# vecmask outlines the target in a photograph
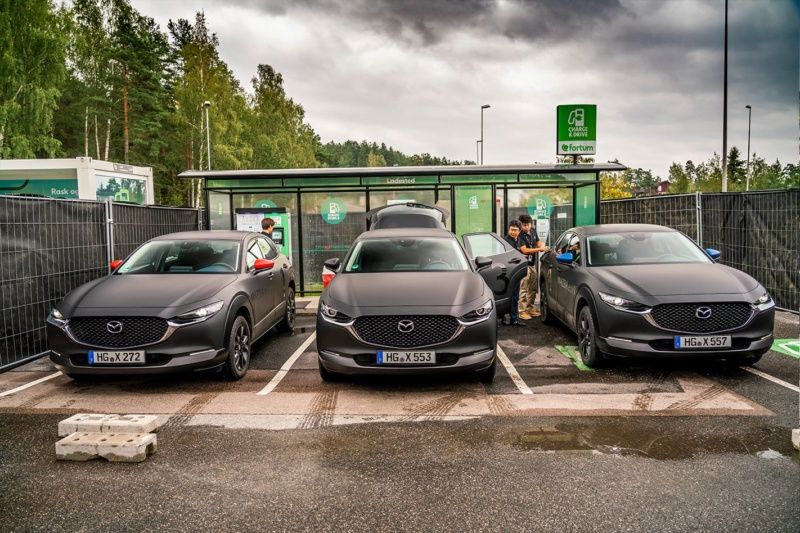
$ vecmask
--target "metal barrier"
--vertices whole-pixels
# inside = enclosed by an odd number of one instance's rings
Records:
[[[800,296],[797,291],[800,286],[800,189],[726,193],[700,193],[602,201],[601,218],[602,223],[652,223],[671,227],[686,233],[704,247],[722,251],[721,263],[746,272],[760,282],[769,291],[779,308],[797,313],[800,309]]]
[[[198,210],[134,206],[92,201],[0,196],[0,372],[47,353],[45,318],[54,304],[75,287],[104,275],[108,272],[109,258],[126,256],[142,242],[164,233],[197,229],[200,218]]]

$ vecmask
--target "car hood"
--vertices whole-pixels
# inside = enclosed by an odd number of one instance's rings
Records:
[[[667,264],[631,265],[607,267],[589,267],[589,272],[611,290],[621,291],[634,299],[640,295],[649,296],[693,295],[712,295],[723,294],[742,295],[755,289],[759,284],[745,273],[723,265],[711,263],[675,263]]]
[[[108,276],[84,285],[74,290],[64,299],[62,312],[70,314],[76,309],[119,308],[176,308],[209,299],[225,287],[236,280],[236,274],[138,274],[136,275],[116,275]]]
[[[478,273],[470,271],[461,272],[399,272],[377,273],[349,273],[337,275],[326,290],[325,299],[334,305],[349,307],[351,312],[365,307],[414,307],[439,306],[451,308],[470,303],[482,297],[486,289],[485,283]]]

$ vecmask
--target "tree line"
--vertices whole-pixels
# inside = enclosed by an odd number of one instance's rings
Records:
[[[674,162],[670,165],[667,178],[670,182],[668,192],[674,194],[697,192],[720,192],[722,187],[722,173],[721,156],[715,152],[708,160],[695,164],[691,159],[684,163]],[[663,180],[651,171],[640,168],[630,168],[620,173],[601,173],[602,191],[603,199],[608,199],[650,195],[654,193],[654,188]],[[800,166],[789,162],[783,166],[779,160],[769,164],[762,156],[752,153],[749,165],[749,190],[758,190],[800,187]],[[746,156],[743,160],[740,150],[734,146],[729,151],[727,161],[728,183],[728,191],[745,191],[748,187],[748,169]]]
[[[153,167],[157,202],[174,205],[200,205],[200,184],[176,178],[183,169],[208,169],[207,135],[211,138],[211,168],[225,169],[444,164],[461,163],[424,154],[410,156],[383,144],[350,141],[322,143],[305,117],[304,108],[285,93],[282,75],[268,64],[258,64],[248,93],[218,54],[219,39],[210,29],[204,13],[196,13],[194,20],[171,20],[164,32],[151,17],[141,14],[126,0],[79,0],[57,6],[50,0],[0,0],[0,42],[5,42],[0,61],[0,158],[88,157]],[[209,132],[206,128],[203,104],[210,101]]]

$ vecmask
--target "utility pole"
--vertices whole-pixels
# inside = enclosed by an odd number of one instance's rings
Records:
[[[749,191],[750,181],[750,156],[751,152],[750,148],[751,130],[751,121],[752,109],[751,105],[746,105],[748,112],[748,133],[747,150],[746,185],[746,191]]]
[[[206,126],[207,148],[207,170],[211,171],[211,163],[210,140],[210,136],[209,113],[210,101],[205,101],[203,104],[205,111]]]
[[[490,105],[486,104],[481,106],[481,120],[480,153],[480,164],[483,165],[484,161],[483,155],[484,149],[484,137],[483,133],[484,125],[484,110],[491,107]]]
[[[728,188],[727,161],[727,104],[728,82],[728,0],[725,0],[724,35],[724,85],[723,108],[723,127],[722,182],[722,192],[727,192]]]
[[[479,139],[477,140],[476,141],[476,165],[481,163],[480,162],[480,152],[481,140]]]

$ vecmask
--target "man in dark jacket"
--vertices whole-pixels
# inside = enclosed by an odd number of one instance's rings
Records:
[[[511,308],[510,315],[503,316],[503,325],[524,326],[526,325],[519,320],[518,312],[520,287],[518,281],[512,291],[511,304]],[[520,238],[521,226],[520,222],[516,220],[509,221],[507,233],[503,239],[518,251],[520,247]]]

